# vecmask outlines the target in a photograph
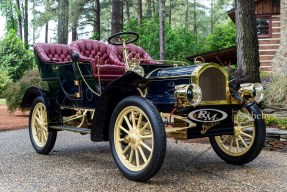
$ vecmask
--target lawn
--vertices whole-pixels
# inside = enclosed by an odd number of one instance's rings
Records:
[[[0,99],[0,105],[5,105],[6,103],[6,99]]]

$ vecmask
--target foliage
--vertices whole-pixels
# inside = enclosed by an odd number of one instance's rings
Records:
[[[270,106],[277,107],[287,108],[287,75],[285,74],[286,75],[273,76],[270,83],[266,84],[265,91],[265,100],[264,102],[266,106]]]
[[[6,71],[4,70],[0,70],[0,98],[3,91],[4,91],[7,86],[11,81]]]
[[[236,28],[235,24],[231,21],[230,21],[225,24],[219,24],[215,26],[214,31],[213,33],[209,35],[206,39],[207,49],[208,51],[212,51],[219,50],[224,48],[228,48],[236,45]]]
[[[15,4],[10,0],[0,0],[0,11],[1,15],[5,17],[6,29],[7,31],[12,30],[17,30],[17,19],[16,21],[17,14],[17,10]]]
[[[178,60],[182,61],[188,56],[199,53],[205,51],[201,41],[197,40],[196,36],[191,33],[187,32],[185,28],[179,28],[173,29],[166,25],[166,60]],[[126,31],[132,31],[137,32],[140,36],[139,40],[135,43],[144,49],[150,54],[153,59],[159,59],[159,40],[158,36],[159,34],[158,21],[155,17],[154,19],[148,19],[142,20],[141,25],[137,25],[137,20],[132,20],[127,23]]]
[[[6,100],[4,99],[0,99],[0,105],[5,105],[6,104]]]
[[[18,80],[22,76],[25,71],[32,68],[34,63],[34,58],[33,54],[30,50],[26,50],[22,42],[17,36],[14,30],[10,30],[0,42],[0,70],[4,70],[8,72],[9,77],[14,81]]]
[[[11,113],[15,112],[16,109],[19,108],[23,97],[26,91],[29,87],[34,86],[47,90],[47,86],[46,82],[42,82],[39,74],[38,70],[29,70],[31,71],[27,71],[22,77],[22,78],[15,82],[14,83],[10,83],[8,87],[4,92],[4,94],[3,94],[7,101],[8,111]]]
[[[272,115],[265,115],[264,121],[265,121],[266,126],[272,126],[277,127],[283,129],[287,129],[287,118],[282,118],[276,117]]]

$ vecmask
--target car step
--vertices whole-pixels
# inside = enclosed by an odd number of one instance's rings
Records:
[[[58,125],[60,126],[49,126],[49,128],[60,130],[68,131],[84,134],[89,134],[91,133],[91,129],[83,128],[81,128],[70,126]]]

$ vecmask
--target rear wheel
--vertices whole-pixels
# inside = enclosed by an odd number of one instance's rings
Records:
[[[56,141],[57,133],[57,131],[52,130],[48,130],[48,119],[47,110],[44,101],[42,97],[37,97],[34,101],[30,112],[29,125],[29,130],[30,138],[32,145],[37,153],[42,154],[48,154],[53,148]]]
[[[164,160],[166,149],[166,140],[164,126],[158,111],[154,105],[150,102],[147,99],[135,96],[131,96],[126,98],[119,103],[115,109],[112,116],[110,126],[110,145],[114,159],[122,174],[129,179],[137,181],[147,181],[157,173],[161,167]]]
[[[252,161],[258,156],[262,149],[264,145],[265,140],[266,128],[264,122],[262,118],[261,112],[258,106],[253,106],[252,109],[243,108],[239,110],[234,112],[234,135],[225,135],[213,137],[210,137],[210,142],[214,150],[220,158],[229,163],[234,164],[245,164]]]

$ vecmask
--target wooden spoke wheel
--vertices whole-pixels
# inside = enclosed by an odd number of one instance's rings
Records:
[[[166,143],[165,133],[161,118],[155,106],[147,100],[143,98],[133,96],[127,98],[120,102],[113,113],[110,129],[110,144],[114,158],[123,175],[132,180],[141,181],[145,181],[149,179],[157,173],[161,166],[165,155]]]
[[[29,128],[30,138],[33,146],[37,153],[43,154],[47,154],[51,151],[54,146],[56,140],[57,132],[55,131],[49,131],[48,124],[48,116],[46,107],[42,97],[37,97],[34,101],[31,109],[29,123]]]
[[[234,112],[234,135],[225,135],[213,137],[210,137],[210,141],[213,148],[217,155],[227,162],[235,164],[243,164],[247,163],[251,161],[258,156],[264,144],[266,128],[260,111],[257,106],[253,106],[253,108],[249,110],[245,108]]]

